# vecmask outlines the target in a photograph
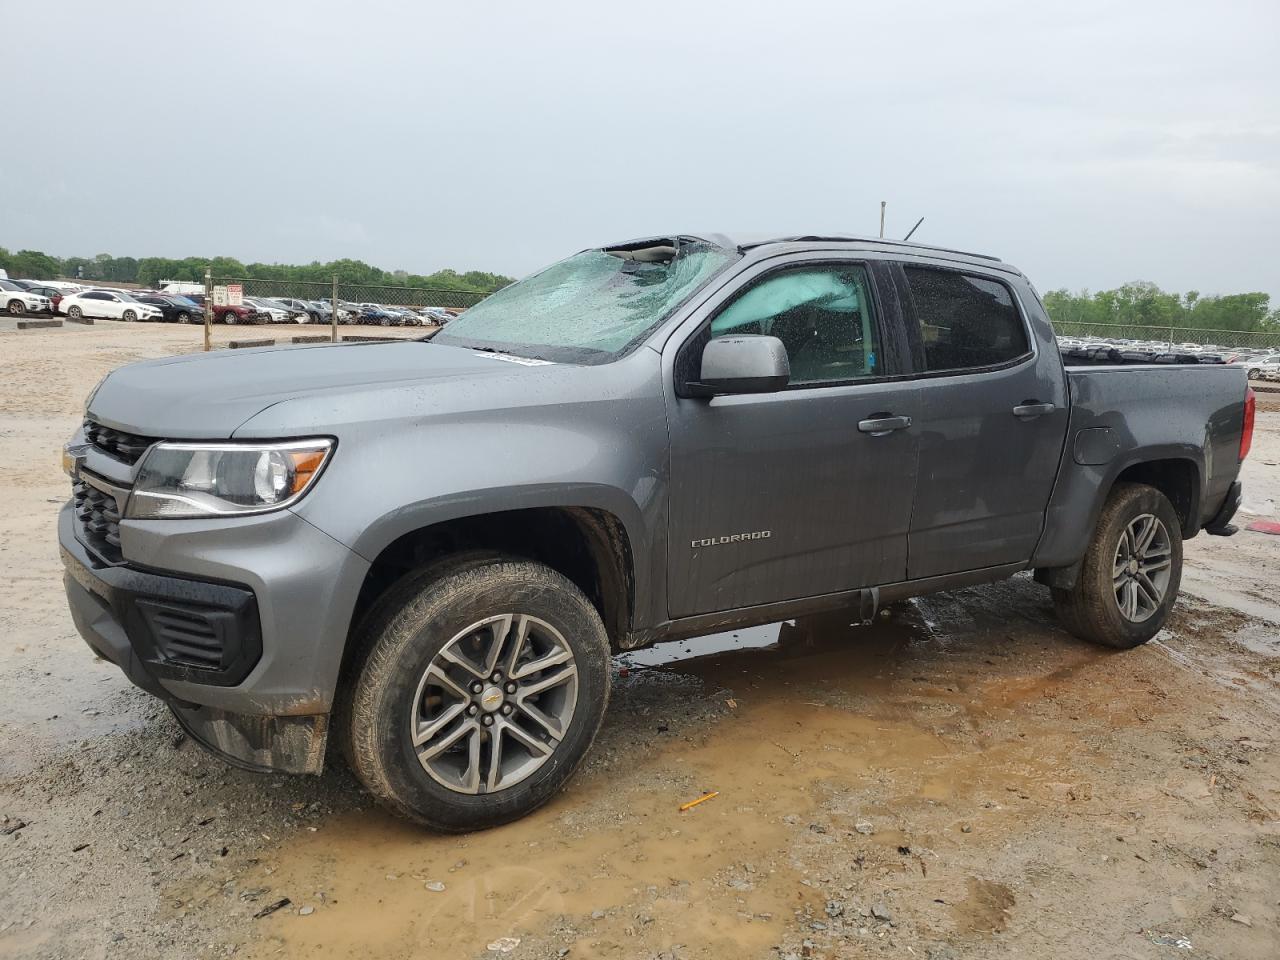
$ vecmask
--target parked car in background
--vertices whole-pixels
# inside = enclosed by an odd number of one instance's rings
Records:
[[[296,322],[303,323],[308,322],[319,323],[323,315],[316,302],[293,298],[277,298],[278,302],[294,313]]]
[[[158,307],[140,302],[129,293],[119,290],[90,289],[64,297],[60,305],[63,311],[71,318],[78,319],[82,317],[116,319],[129,322],[161,319],[162,314]]]
[[[14,282],[26,288],[28,292],[38,295],[47,297],[51,302],[50,313],[54,314],[58,312],[59,303],[65,295],[65,291],[56,287],[47,285],[40,281],[19,280]]]
[[[166,322],[175,322],[182,323],[201,322],[203,318],[203,308],[185,296],[154,293],[136,294],[134,298],[141,302],[157,307],[161,312],[161,318]]]
[[[358,311],[357,318],[357,323],[387,326],[399,325],[403,322],[402,318],[396,317],[377,304],[371,303],[361,303],[356,306]]]
[[[454,315],[443,308],[435,307],[425,307],[420,312],[426,322],[441,326],[447,324],[450,320],[454,319]]]
[[[239,305],[212,305],[213,322],[231,325],[258,323],[264,321],[247,301]],[[203,311],[206,299],[206,295],[202,293],[190,293],[185,295]]]
[[[52,312],[52,304],[49,297],[31,291],[14,281],[0,278],[0,303],[9,314],[19,316],[32,312]]]
[[[1273,355],[1266,358],[1254,360],[1246,365],[1248,380],[1273,380],[1280,379],[1280,355]]]
[[[394,325],[417,326],[422,325],[423,321],[421,317],[415,312],[406,307],[385,305],[381,308],[392,316]],[[395,323],[398,317],[399,323]]]
[[[275,323],[287,322],[290,318],[290,311],[283,304],[260,297],[244,297],[244,303],[252,307],[264,322]]]

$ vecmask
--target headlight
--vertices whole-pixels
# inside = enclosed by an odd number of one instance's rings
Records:
[[[272,444],[198,443],[159,443],[152,446],[143,461],[125,513],[127,518],[184,518],[261,513],[284,508],[299,500],[317,479],[335,445],[331,439],[316,439]]]

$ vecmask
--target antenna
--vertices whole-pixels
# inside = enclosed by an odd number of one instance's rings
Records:
[[[887,202],[885,201],[881,201],[880,220],[880,229],[879,236],[882,240],[884,236],[885,218],[885,213]]]
[[[908,241],[923,221],[924,217],[922,216],[911,229],[908,233],[903,239],[903,243],[904,242]]]

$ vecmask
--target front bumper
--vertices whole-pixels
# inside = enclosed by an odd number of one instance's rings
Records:
[[[59,515],[59,536],[68,601],[76,628],[96,654],[120,667],[134,684],[167,702],[193,738],[234,764],[256,770],[319,772],[351,614],[369,564],[361,558],[290,511],[236,519],[125,521],[120,525],[124,563],[109,563],[79,540],[76,516],[68,503]]]

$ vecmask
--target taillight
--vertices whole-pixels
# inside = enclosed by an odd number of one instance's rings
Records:
[[[1239,451],[1239,460],[1243,462],[1251,449],[1256,413],[1256,396],[1252,388],[1246,388],[1246,393],[1242,434]]]

